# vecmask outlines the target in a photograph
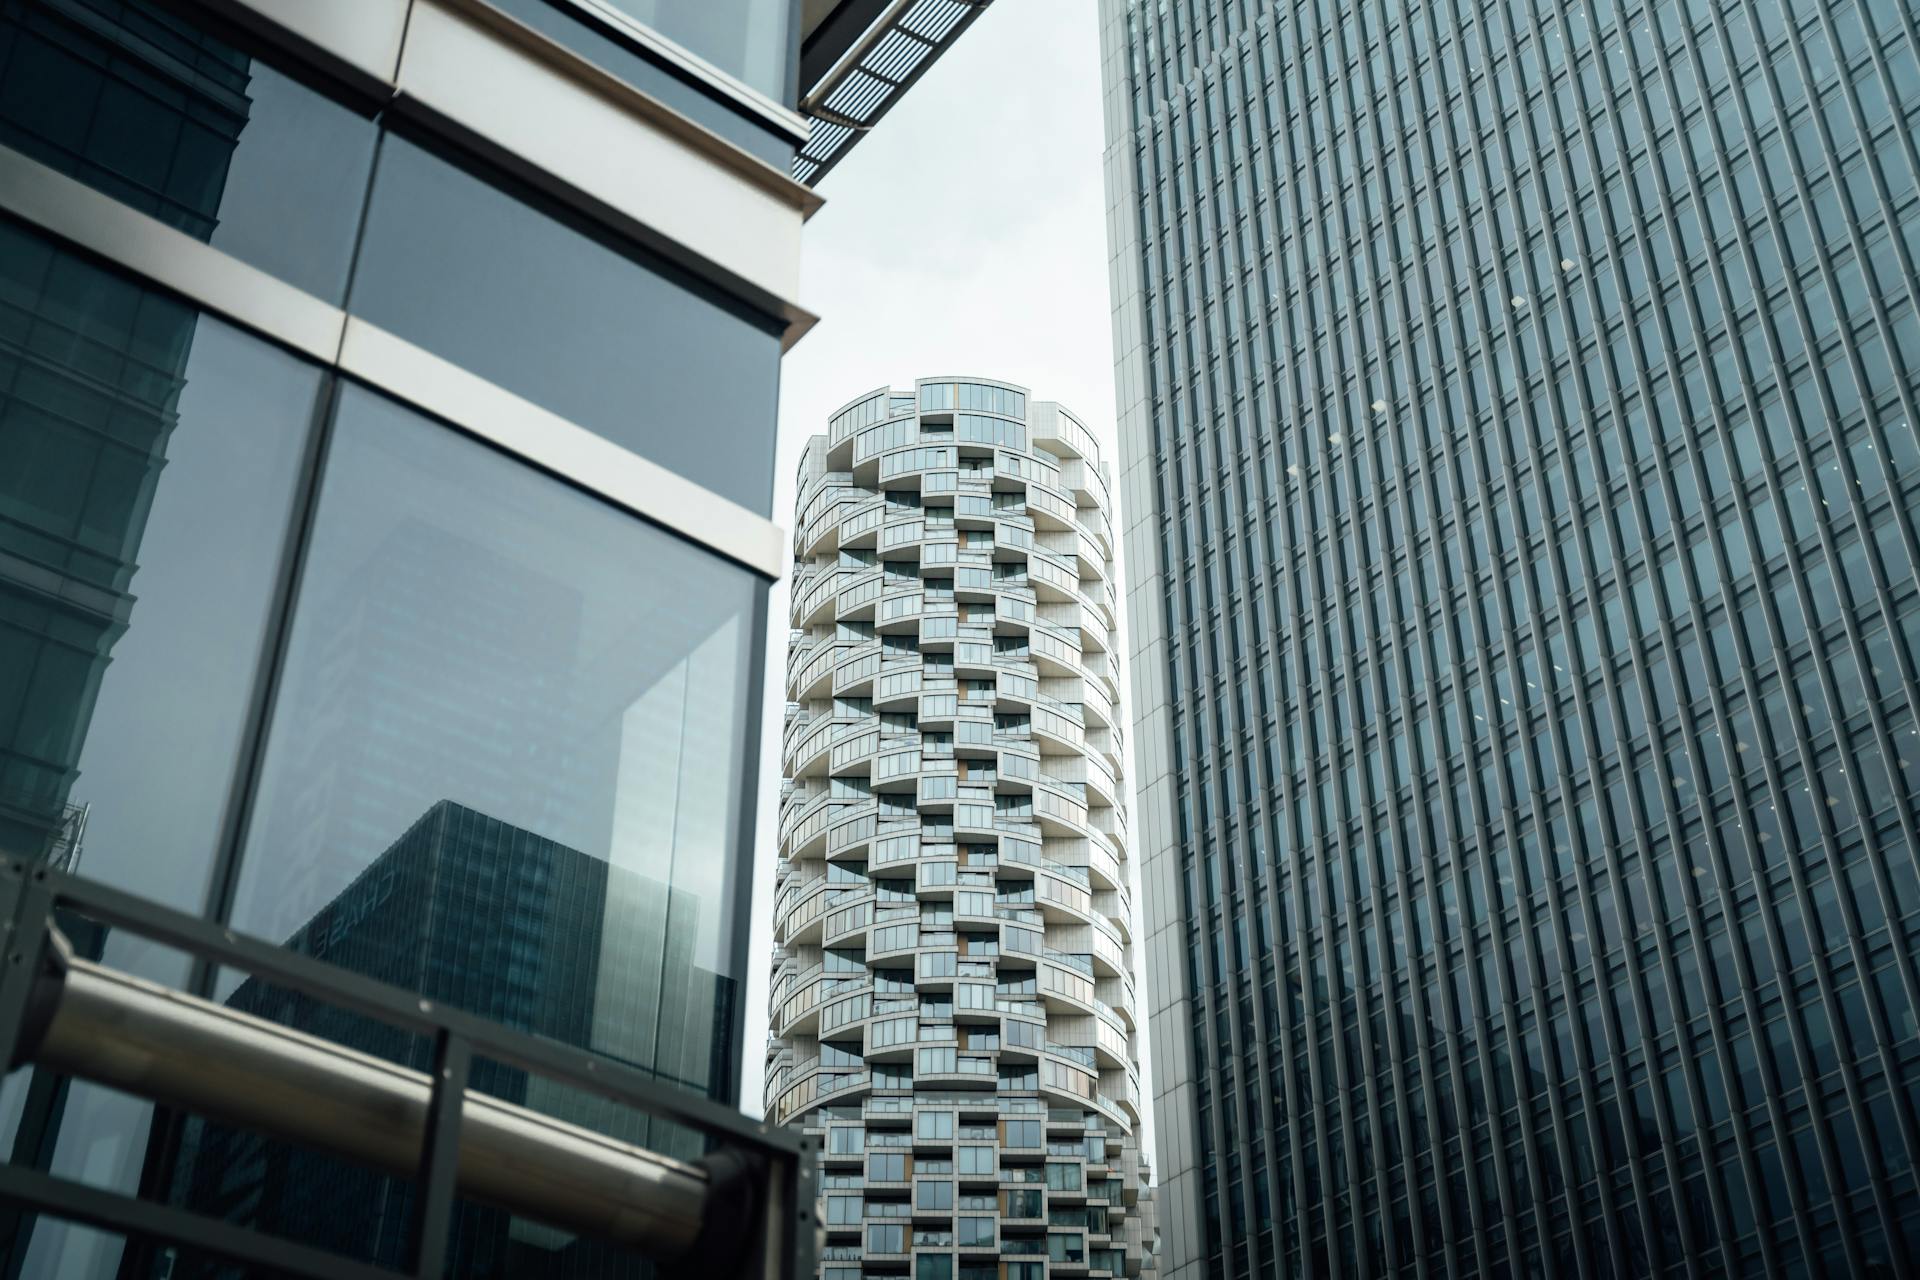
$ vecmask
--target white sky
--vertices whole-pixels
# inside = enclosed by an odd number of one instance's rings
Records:
[[[774,518],[791,529],[796,465],[808,437],[823,431],[832,410],[882,383],[907,388],[916,377],[973,373],[1025,385],[1036,399],[1058,400],[1088,424],[1113,462],[1113,382],[1101,162],[1103,144],[1095,0],[997,0],[821,185],[827,205],[807,224],[801,300],[823,319],[783,360]],[[743,1110],[761,1113],[787,633],[788,591],[783,579],[770,599],[769,664],[746,1004]]]

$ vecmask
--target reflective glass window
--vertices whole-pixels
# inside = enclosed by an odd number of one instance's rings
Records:
[[[0,853],[53,864],[180,910],[197,911],[206,903],[242,755],[321,375],[295,358],[0,220]],[[16,1072],[6,1081],[0,1136],[11,1156],[65,1176],[132,1192],[148,1158],[148,1104],[38,1070]],[[10,1240],[10,1275],[114,1275],[121,1247],[113,1239],[44,1217]],[[184,959],[70,917],[61,924],[80,953],[161,981],[183,980]]]
[[[789,91],[793,0],[572,0],[581,10],[611,12],[649,27],[777,101],[785,101]]]
[[[660,263],[641,262],[579,226],[466,171],[396,134],[384,141],[350,308],[371,321],[759,513],[770,510],[780,338],[773,322],[720,301]]]
[[[573,0],[494,0],[498,7],[595,64],[783,171],[790,167],[796,147],[790,135],[773,127],[765,117],[741,105],[734,97],[655,53],[647,52],[627,32],[632,5],[577,3]],[[780,75],[766,86],[748,78],[753,85],[784,105],[793,105],[784,62]],[[729,5],[713,4],[712,11],[725,14]]]
[[[517,1027],[597,1050],[683,1086],[727,1097],[734,1089],[740,846],[755,631],[766,588],[756,577],[372,393],[349,385],[340,399],[240,874],[234,925]]]
[[[180,909],[201,909],[233,779],[320,374],[310,365],[0,221],[0,851],[57,863]]]
[[[336,302],[342,297],[374,150],[374,124],[182,16],[140,0],[23,0],[0,7],[0,142],[320,297]]]

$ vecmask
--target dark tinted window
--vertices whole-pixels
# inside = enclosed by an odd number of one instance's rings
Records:
[[[772,322],[734,310],[396,135],[384,140],[351,307],[368,319],[757,512],[769,511],[780,342]]]
[[[495,0],[498,6],[544,34],[786,173],[797,149],[789,137],[774,130],[768,122],[700,79],[643,50],[638,42],[621,34],[623,24],[614,5],[605,10],[567,0]],[[791,107],[791,92],[783,88],[763,88],[769,97]],[[728,6],[714,5],[719,12]]]
[[[587,14],[606,14],[617,22],[636,23],[661,34],[721,70],[780,102],[787,98],[792,49],[790,27],[795,0],[564,0],[565,6]]]
[[[192,310],[0,222],[0,852],[76,864],[81,872],[179,908],[200,909],[230,787],[319,372]]]
[[[0,222],[0,853],[51,863],[173,907],[197,912],[205,901],[239,760],[320,374],[288,355]],[[146,1160],[149,1104],[102,1089],[25,1070],[11,1075],[0,1098],[0,1137],[15,1158],[131,1193]],[[13,1238],[9,1260],[13,1275],[115,1275],[119,1243],[48,1217]],[[67,917],[61,925],[81,953],[159,980],[184,978],[183,958]]]
[[[342,394],[243,860],[234,925],[518,1027],[593,1048],[692,1088],[730,1097],[733,1077],[741,817],[754,640],[766,586],[752,575],[369,392],[349,386]]]
[[[150,215],[330,301],[341,300],[372,155],[374,128],[367,120],[171,13],[144,4],[70,0],[62,3],[10,3],[0,10],[0,142],[99,189]]]

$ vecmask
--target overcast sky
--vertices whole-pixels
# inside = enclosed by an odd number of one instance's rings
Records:
[[[916,377],[971,373],[1024,385],[1036,399],[1058,400],[1087,422],[1113,459],[1113,382],[1101,167],[1102,135],[1095,0],[997,0],[820,186],[827,205],[807,224],[801,300],[823,320],[784,359],[774,513],[782,527],[792,528],[794,472],[807,438],[824,430],[831,410],[882,384],[908,388]],[[761,1109],[779,780],[788,607],[787,582],[775,586],[770,607],[769,668],[747,999],[743,1108],[756,1115]]]

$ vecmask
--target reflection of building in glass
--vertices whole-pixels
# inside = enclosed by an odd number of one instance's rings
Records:
[[[635,926],[607,909],[610,897],[651,904],[659,916],[693,909],[686,895],[464,806],[441,801],[284,944],[295,950],[530,1033],[603,1051],[607,1031],[647,1024],[650,1041],[698,1037],[731,1020],[731,1008],[687,1008],[686,992],[703,992],[730,1002],[732,988],[675,954],[641,983],[607,971],[608,929]],[[406,1183],[249,1133],[201,1125],[185,1174],[190,1207],[347,1253],[374,1242],[381,1260],[400,1261],[413,1202]],[[495,1211],[465,1205],[456,1224],[453,1264],[459,1275],[616,1276],[628,1262]],[[227,1002],[233,1007],[424,1071],[433,1050],[423,1039],[250,979]],[[646,1122],[488,1061],[474,1064],[475,1088],[634,1141],[672,1149],[666,1135],[648,1132]]]
[[[12,430],[32,438],[21,463],[0,473],[0,849],[37,858],[66,858],[78,816],[69,803],[89,722],[114,643],[124,633],[134,606],[133,584],[146,514],[163,465],[195,322],[191,311],[0,228],[0,408]],[[115,295],[123,305],[73,328],[40,299],[72,289],[72,272],[84,273],[97,295]],[[50,495],[86,494],[86,501],[48,501]]]
[[[0,471],[0,850],[71,865],[86,816],[71,796],[100,685],[134,606],[139,546],[173,427],[196,318],[190,309],[0,227],[0,416],[9,424],[8,466]],[[0,23],[0,143],[112,189],[119,197],[204,240],[212,234],[229,161],[249,111],[247,58],[154,9],[63,1],[23,6]],[[140,138],[132,149],[95,153],[99,137]],[[48,298],[89,297],[85,314],[47,303]],[[133,19],[112,27],[97,21],[95,8]]]
[[[719,851],[724,834],[702,845],[697,825],[726,822],[731,808],[715,802],[713,814],[685,812],[691,777],[738,788],[730,774],[705,772],[679,749],[704,731],[727,737],[730,715],[707,727],[686,724],[690,705],[721,712],[732,695],[711,687],[734,676],[738,627],[727,623],[658,670],[632,647],[600,640],[576,580],[429,522],[408,520],[337,581],[313,616],[312,645],[288,694],[301,724],[299,765],[264,828],[285,883],[258,910],[274,919],[271,932],[292,931],[314,903],[332,901],[435,796],[511,817],[514,827],[568,849],[606,851],[619,873],[594,901],[608,916],[594,971],[600,1009],[655,1008],[682,1034],[660,1034],[658,1017],[600,1016],[575,1041],[714,1096],[727,1096],[734,1073],[736,978],[717,973],[711,953],[695,961],[696,945],[714,949],[718,923],[702,926],[702,912],[712,914],[683,863],[693,854]],[[523,672],[578,672],[595,696],[579,699]],[[356,953],[334,957],[342,966],[383,977]],[[699,977],[662,986],[661,976],[678,968]]]
[[[288,932],[371,861],[434,799],[444,797],[501,812],[503,797],[536,797],[539,811],[515,810],[517,823],[574,848],[594,848],[575,760],[577,745],[566,704],[518,671],[565,670],[579,642],[581,592],[564,578],[469,541],[428,521],[408,520],[369,552],[314,612],[312,657],[291,693],[302,726],[297,782],[271,816],[269,838],[285,855],[287,885],[270,909],[264,933]]]
[[[217,226],[231,159],[250,112],[251,58],[197,26],[144,0],[30,0],[8,6],[0,31],[0,144],[80,179],[198,239],[210,241]]]

